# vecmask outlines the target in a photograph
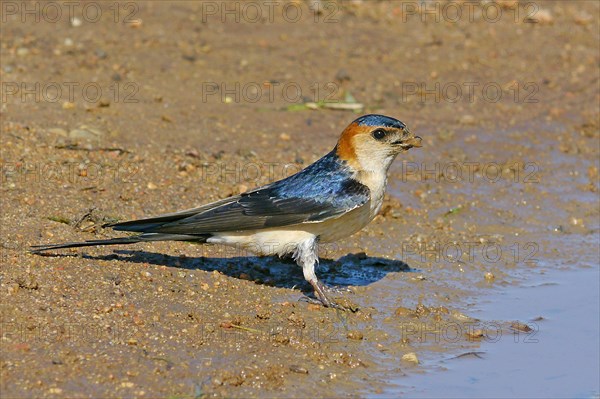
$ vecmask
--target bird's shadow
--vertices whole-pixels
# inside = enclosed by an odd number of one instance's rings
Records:
[[[312,287],[304,280],[302,270],[291,258],[279,258],[275,256],[259,257],[255,256],[243,257],[198,257],[176,256],[160,253],[135,250],[117,250],[109,255],[96,256],[84,255],[86,259],[107,260],[118,260],[123,262],[144,263],[193,270],[218,271],[229,276],[253,281],[257,283],[284,288],[296,287],[305,292],[312,292]],[[321,258],[316,270],[317,276],[328,285],[337,287],[358,286],[368,285],[385,277],[388,273],[412,271],[409,265],[403,261],[367,256],[363,253],[347,254],[336,260]]]

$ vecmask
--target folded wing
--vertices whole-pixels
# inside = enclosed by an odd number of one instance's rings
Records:
[[[208,234],[217,232],[251,230],[316,222],[339,216],[367,203],[369,199],[369,189],[355,180],[348,179],[340,184],[336,192],[323,196],[305,196],[300,192],[296,195],[282,194],[276,185],[267,186],[241,195],[232,197],[198,208],[152,218],[108,225],[116,230],[148,233],[177,234]]]

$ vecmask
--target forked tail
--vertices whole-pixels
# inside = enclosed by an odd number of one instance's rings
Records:
[[[31,246],[30,252],[34,253],[38,253],[50,250],[58,249],[82,247],[102,245],[119,245],[132,244],[140,242],[161,241],[167,241],[171,240],[178,241],[190,241],[203,243],[211,235],[182,235],[172,234],[146,233],[137,236],[116,238],[99,240],[90,240],[82,242],[74,242],[55,244]]]

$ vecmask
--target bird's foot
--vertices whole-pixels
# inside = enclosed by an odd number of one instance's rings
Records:
[[[350,306],[344,306],[330,299],[324,301],[320,299],[308,297],[309,296],[304,296],[299,299],[299,301],[306,302],[310,304],[318,305],[330,308],[346,311],[356,312],[358,309],[354,307]]]
[[[302,298],[302,300],[312,304],[319,304],[326,307],[347,311],[355,312],[359,309],[357,307],[350,304],[347,305],[338,303],[330,299],[326,294],[326,292],[337,292],[336,288],[332,289],[328,287],[321,282],[317,280],[310,282],[313,287],[316,298],[312,298],[306,297]]]

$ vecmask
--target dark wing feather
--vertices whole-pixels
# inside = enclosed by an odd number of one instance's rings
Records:
[[[176,234],[207,234],[228,231],[252,230],[273,227],[280,227],[303,223],[320,221],[339,216],[363,205],[370,200],[370,192],[368,188],[351,177],[351,173],[343,162],[339,160],[334,151],[300,172],[287,178],[244,194],[232,197],[201,207],[148,219],[117,223],[109,226],[117,230],[147,233]]]
[[[161,226],[153,229],[154,232],[175,234],[182,234],[186,232],[195,234],[216,232],[250,230],[291,225],[314,221],[319,221],[338,216],[364,204],[368,201],[368,189],[364,186],[366,190],[352,202],[335,201],[321,201],[317,199],[293,197],[289,198],[281,198],[275,195],[272,189],[262,189],[242,195],[237,201],[224,204],[197,214]]]
[[[227,204],[236,202],[241,196],[233,196],[199,207],[162,215],[153,218],[141,219],[131,221],[114,223],[104,225],[104,227],[110,227],[118,231],[143,232],[152,232],[155,228],[193,216]]]

